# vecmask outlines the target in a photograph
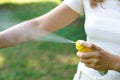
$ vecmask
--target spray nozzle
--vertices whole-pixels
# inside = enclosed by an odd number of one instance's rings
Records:
[[[76,41],[75,45],[76,43],[76,49],[81,52],[88,52],[93,51],[91,49],[85,46],[80,44]]]

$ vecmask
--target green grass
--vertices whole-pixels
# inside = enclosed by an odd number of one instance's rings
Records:
[[[32,1],[33,3],[40,2],[49,2],[47,1],[51,2],[60,3],[62,1],[60,0],[0,0],[0,4],[10,3],[19,4],[31,3]]]
[[[0,80],[72,80],[73,77],[76,71],[77,65],[77,64],[79,60],[76,56],[76,52],[75,45],[73,44],[54,43],[52,42],[39,42],[33,41],[28,43],[27,43],[12,47],[3,49],[0,50]],[[27,3],[22,4],[9,3],[5,4],[5,3],[0,5],[0,21],[1,31],[9,27],[25,20],[27,20],[44,14],[52,9],[58,5],[58,3],[49,1],[48,3],[47,0],[45,1],[47,2]],[[70,25],[65,28],[58,31],[54,33],[60,36],[62,36],[71,40],[75,41],[79,39],[85,39],[85,35],[84,33],[83,26],[84,18],[82,18],[77,20]],[[60,0],[56,0],[54,1],[58,1]]]

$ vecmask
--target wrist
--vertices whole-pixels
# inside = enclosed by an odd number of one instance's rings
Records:
[[[120,72],[120,56],[116,55],[115,56],[113,63],[115,63],[111,66],[113,66],[112,69],[113,70]]]
[[[9,47],[9,43],[8,42],[5,38],[2,32],[0,32],[0,48],[4,48]]]

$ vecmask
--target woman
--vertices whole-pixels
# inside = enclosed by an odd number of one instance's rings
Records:
[[[85,22],[85,29],[87,36],[87,42],[78,40],[78,43],[88,47],[92,49],[92,51],[90,52],[78,52],[77,54],[80,58],[80,62],[78,66],[77,72],[75,75],[74,80],[120,80],[120,54],[120,36],[119,38],[120,30],[120,21],[119,23],[120,17],[120,8],[119,1],[117,0],[65,0],[57,7],[51,11],[44,15],[31,20],[29,20],[14,26],[11,28],[4,31],[0,33],[0,48],[2,48],[15,45],[33,40],[34,39],[38,38],[44,35],[41,35],[41,31],[46,31],[53,32],[62,28],[69,24],[81,16],[85,14],[86,19]],[[108,69],[108,73],[105,75],[104,76],[100,75],[98,71],[107,71]]]

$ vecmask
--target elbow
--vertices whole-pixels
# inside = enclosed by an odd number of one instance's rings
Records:
[[[35,28],[41,31],[41,30],[50,31],[49,27],[50,28],[49,26],[51,26],[47,24],[49,24],[47,20],[42,16],[28,21],[29,22],[32,27],[33,25],[33,28]]]

